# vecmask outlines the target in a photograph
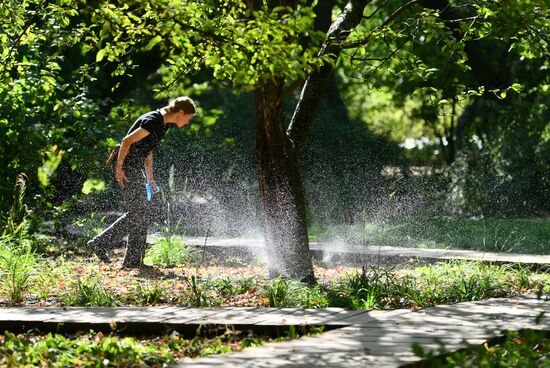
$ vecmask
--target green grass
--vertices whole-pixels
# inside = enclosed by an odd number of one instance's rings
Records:
[[[351,242],[374,246],[389,246],[421,248],[438,248],[461,249],[494,252],[503,252],[533,254],[550,254],[550,219],[484,219],[480,220],[466,219],[419,219],[418,220],[389,223],[371,223],[357,224],[350,226],[331,226],[321,229],[314,226],[310,228],[310,241],[329,241],[335,238],[343,238]]]
[[[184,242],[180,236],[172,234],[172,235],[157,236],[154,241],[153,245],[147,250],[144,261],[147,264],[156,265],[169,268],[171,267],[186,266],[192,261],[193,257],[196,252],[195,248],[188,245]]]
[[[2,234],[0,237],[0,275],[1,279],[0,283],[3,290],[7,293],[9,303],[13,305],[21,302],[24,298],[32,283],[35,269],[40,261],[32,249],[32,243],[30,239],[27,239],[22,236],[18,237]]]
[[[89,276],[83,279],[77,276],[74,281],[70,282],[68,290],[62,293],[62,304],[65,306],[78,306],[97,307],[101,306],[108,307],[114,307],[120,304],[119,299],[115,293],[104,286],[102,281],[99,277]]]
[[[291,307],[314,308],[341,307],[351,309],[372,309],[425,308],[441,304],[448,304],[514,295],[518,293],[548,293],[549,289],[547,281],[550,275],[533,273],[521,267],[488,265],[480,262],[452,261],[430,266],[401,271],[394,271],[378,267],[364,268],[360,271],[311,287],[295,281],[280,279],[266,281],[261,285],[262,293],[271,307]]]
[[[353,309],[365,309],[426,308],[431,306],[498,297],[502,297],[526,290],[537,291],[544,286],[532,280],[529,271],[505,266],[492,266],[477,262],[454,261],[427,267],[419,267],[412,270],[394,272],[381,268],[365,268],[361,271],[327,288],[330,306],[338,306]]]
[[[177,305],[196,307],[231,306],[290,307],[316,308],[339,307],[358,309],[424,308],[436,305],[507,296],[522,293],[550,295],[550,273],[536,273],[518,265],[494,265],[469,261],[450,261],[412,269],[394,270],[378,267],[365,268],[327,280],[319,280],[319,285],[311,286],[295,281],[283,279],[269,280],[262,275],[250,276],[225,276],[217,278],[190,274],[173,275],[167,278],[162,274],[133,279],[116,278],[115,274],[102,275],[96,264],[70,261],[60,261],[55,268],[53,263],[42,262],[34,269],[36,281],[28,285],[21,296],[23,303],[33,305],[47,304],[64,306]],[[0,283],[0,297],[9,303],[12,299],[11,290],[7,285]]]

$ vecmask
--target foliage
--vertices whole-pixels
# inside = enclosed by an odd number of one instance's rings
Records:
[[[0,134],[5,138],[0,145],[0,175],[5,179],[0,196],[0,213],[4,214],[9,205],[17,175],[22,172],[27,173],[29,190],[32,194],[29,203],[41,213],[46,212],[63,200],[79,194],[87,175],[96,176],[93,172],[97,163],[103,157],[106,144],[102,140],[113,131],[113,123],[105,112],[109,98],[105,96],[93,96],[94,82],[103,73],[88,64],[90,60],[86,50],[93,25],[90,21],[90,8],[83,2],[62,1],[45,3],[38,0],[10,1],[0,3],[0,12],[6,21],[0,31],[0,38],[5,46],[1,51],[0,82]]]
[[[391,2],[382,8],[375,2],[367,6],[367,10],[376,15],[364,21],[351,35],[348,44],[352,45],[339,61],[340,69],[339,77],[343,79],[347,96],[355,102],[349,105],[351,109],[361,109],[356,114],[362,116],[369,123],[403,140],[411,135],[396,132],[414,124],[413,135],[449,136],[452,121],[451,116],[458,117],[471,97],[485,94],[502,99],[506,98],[508,92],[518,93],[534,79],[543,77],[544,73],[524,74],[522,68],[536,68],[548,63],[544,61],[548,53],[546,32],[548,8],[539,1],[512,1],[505,8],[498,2],[489,3],[484,1],[458,1],[450,4],[440,3],[427,6],[409,4],[402,6],[397,2]],[[373,103],[380,94],[393,98],[396,104],[391,108],[402,107],[407,101],[413,104],[404,109],[407,119],[392,120],[397,126],[385,126],[378,121],[369,118]],[[380,21],[396,10],[399,16],[393,17],[394,21],[380,25]],[[500,53],[503,58],[494,58],[495,53]]]
[[[442,358],[434,357],[432,353],[425,353],[420,346],[416,345],[414,349],[416,355],[426,359],[422,364],[429,364],[430,367],[461,367],[471,366],[487,368],[492,367],[544,367],[550,355],[550,341],[547,331],[540,330],[522,330],[507,332],[504,340],[495,344],[484,344],[480,346],[470,346],[466,349],[457,352],[445,354]]]
[[[82,280],[81,278],[77,276],[75,281],[69,283],[69,288],[62,294],[63,305],[68,306],[105,306],[112,307],[118,305],[119,301],[116,295],[111,291],[105,288],[97,277],[90,276]]]
[[[349,37],[364,45],[348,50],[339,61],[338,75],[351,117],[363,120],[375,132],[384,134],[400,143],[416,144],[405,152],[415,165],[453,165],[447,173],[450,193],[454,200],[447,202],[447,210],[461,215],[510,216],[519,214],[540,216],[548,212],[547,201],[548,142],[544,132],[548,119],[548,66],[548,7],[540,1],[513,1],[502,7],[500,2],[460,1],[448,4],[441,2],[432,9],[404,6],[395,21],[382,27],[375,16],[365,22]],[[375,1],[368,9],[375,14],[389,15],[399,5],[393,4],[379,8]],[[369,28],[373,31],[365,38],[360,32],[368,32]]]
[[[144,5],[138,2],[126,2],[102,3],[94,14],[93,20],[103,25],[96,40],[99,46],[95,61],[121,61],[131,49],[145,50],[158,49],[164,53],[166,62],[179,75],[204,67],[211,68],[214,78],[221,80],[230,80],[236,85],[245,88],[258,84],[274,75],[287,75],[291,80],[302,77],[322,61],[315,59],[316,47],[304,47],[300,37],[311,31],[314,15],[311,7],[302,4],[294,9],[282,6],[269,10],[266,3],[254,9],[239,1],[228,1],[222,6],[212,1],[197,3],[175,3],[168,1],[156,1]],[[119,64],[114,73],[123,74],[132,63],[127,61]]]
[[[159,265],[165,267],[175,267],[188,265],[192,259],[195,251],[192,246],[186,244],[179,235],[173,234],[168,237],[161,236],[156,239],[151,247],[146,251],[145,260],[148,264]]]
[[[421,248],[474,250],[484,252],[496,252],[530,254],[546,254],[550,251],[548,236],[550,232],[550,221],[546,219],[497,219],[493,218],[471,219],[465,219],[430,217],[420,214],[412,218],[381,221],[368,221],[350,226],[334,225],[321,228],[314,226],[310,227],[310,241],[334,242],[343,239],[350,243],[374,247],[379,246],[385,246]]]
[[[486,136],[472,138],[454,164],[450,167],[452,202],[459,213],[498,217],[511,217],[521,215],[543,215],[549,211],[548,203],[550,199],[550,182],[547,174],[550,169],[550,140],[546,133],[550,112],[547,101],[549,95],[540,95],[540,88],[534,88],[528,95],[515,99],[509,107],[504,109],[493,104],[485,105],[496,115],[493,120],[505,120],[508,124],[491,127],[492,131]]]
[[[214,336],[207,336],[199,327],[194,338],[184,338],[176,332],[164,336],[152,337],[142,336],[138,338],[130,337],[120,337],[114,334],[107,336],[100,332],[80,332],[75,335],[65,336],[58,334],[37,335],[31,332],[17,335],[7,331],[0,335],[0,364],[7,367],[24,366],[54,367],[83,366],[135,367],[139,366],[156,367],[163,367],[177,363],[178,359],[185,357],[199,357],[215,354],[221,354],[233,351],[239,351],[246,348],[259,346],[269,342],[295,339],[305,334],[317,334],[323,332],[323,327],[297,328],[291,326],[284,336],[255,335],[247,331],[238,331],[227,329],[223,334]]]
[[[43,337],[37,336],[23,336],[5,332],[0,345],[0,361],[4,366],[36,365],[45,367],[82,366],[107,366],[122,367],[142,365],[151,366],[162,366],[162,364],[174,362],[169,350],[151,343],[141,343],[130,337],[121,339],[114,337],[106,337],[100,332],[73,339],[57,334],[49,334]]]

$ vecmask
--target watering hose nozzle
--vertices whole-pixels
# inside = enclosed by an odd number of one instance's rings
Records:
[[[153,191],[152,186],[148,183],[146,183],[145,186],[146,186],[147,198],[148,201],[151,201],[153,196]],[[157,185],[156,188],[155,193],[159,193],[160,191],[160,189]]]

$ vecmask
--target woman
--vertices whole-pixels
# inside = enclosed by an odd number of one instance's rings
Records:
[[[110,226],[87,243],[102,261],[110,263],[106,252],[124,239],[128,235],[127,246],[122,266],[128,268],[144,268],[143,259],[147,246],[146,240],[149,221],[149,208],[144,183],[148,184],[153,191],[159,191],[153,177],[153,152],[165,134],[169,124],[174,124],[180,128],[187,125],[196,112],[195,104],[191,98],[184,96],[170,101],[168,105],[158,110],[149,112],[141,116],[135,121],[122,141],[119,148],[115,169],[115,177],[121,187],[126,212]]]

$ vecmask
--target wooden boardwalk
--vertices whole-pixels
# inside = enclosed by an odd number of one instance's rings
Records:
[[[425,351],[439,352],[443,345],[447,351],[455,351],[470,344],[481,344],[494,337],[501,336],[504,331],[528,328],[550,330],[550,301],[544,301],[533,298],[508,298],[440,306],[417,312],[407,310],[355,312],[344,317],[346,313],[342,311],[326,316],[327,325],[335,323],[347,326],[318,335],[306,337],[293,341],[272,344],[252,349],[247,349],[242,352],[196,359],[186,359],[177,367],[341,367],[397,367],[420,360],[412,352],[412,343],[419,343]],[[542,319],[541,324],[535,324],[535,320],[543,311],[547,317]]]
[[[237,329],[261,329],[294,325],[325,325],[335,329],[322,334],[245,350],[240,352],[197,359],[184,359],[178,367],[324,367],[396,367],[419,360],[412,352],[412,343],[418,343],[427,351],[439,351],[442,345],[449,351],[460,349],[468,343],[480,344],[494,337],[502,335],[503,331],[529,328],[550,330],[550,301],[531,297],[496,299],[439,306],[421,311],[404,310],[382,311],[351,311],[338,308],[317,309],[277,308],[207,308],[157,307],[145,308],[131,307],[109,308],[0,308],[0,329],[5,330],[22,330],[34,328],[56,331],[82,330],[93,329],[97,330],[122,329],[128,332],[155,333],[172,329],[193,331],[200,325],[232,325]],[[535,319],[542,313],[547,314],[540,324],[536,324]]]

